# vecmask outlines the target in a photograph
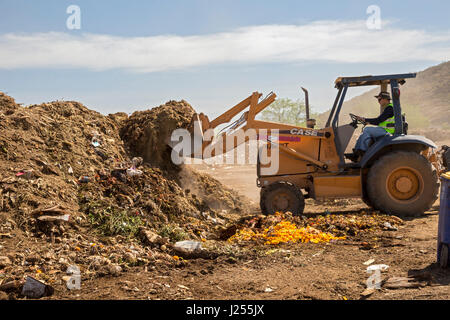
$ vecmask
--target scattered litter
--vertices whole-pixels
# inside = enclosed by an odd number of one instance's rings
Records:
[[[370,259],[368,260],[362,264],[366,265],[369,265],[373,263],[374,261],[375,263],[375,259]]]
[[[54,289],[50,286],[32,277],[28,276],[27,275],[26,281],[23,287],[22,291],[22,295],[26,296],[26,297],[34,299],[38,299],[45,296],[50,296],[54,293]]]
[[[17,178],[18,177],[20,177],[28,180],[33,178],[34,176],[34,171],[32,170],[22,170],[16,173]]]
[[[67,212],[65,208],[58,204],[54,206],[46,208],[40,208],[36,209],[31,212],[32,215],[39,215],[43,214],[52,215],[65,215]]]
[[[100,146],[101,145],[101,141],[99,135],[97,131],[94,131],[92,134],[93,136],[91,140],[91,144],[96,148]]]
[[[381,264],[377,265],[372,265],[367,268],[367,273],[372,273],[372,275],[366,280],[367,289],[380,289],[382,281],[381,276],[381,271],[386,271],[389,267],[390,266],[384,264]]]
[[[174,250],[183,252],[190,253],[195,251],[202,250],[202,243],[197,241],[185,240],[186,241],[182,241],[176,242],[173,248],[174,248]]]
[[[48,222],[63,221],[68,222],[70,218],[70,215],[68,214],[64,214],[66,215],[56,216],[41,216],[37,218],[39,220],[44,222]]]
[[[66,281],[66,286],[69,290],[80,289],[81,289],[81,273],[79,267],[75,265],[69,265],[69,266],[66,271],[66,273],[71,276],[66,276],[62,279]]]
[[[90,178],[89,176],[80,176],[80,178],[78,180],[79,183],[89,183],[91,179]]]
[[[134,168],[130,168],[126,170],[128,176],[130,177],[142,175],[143,172],[140,170]]]
[[[140,164],[141,166],[143,162],[143,158],[141,157],[134,157],[132,160],[133,167],[136,168],[140,166]]]
[[[388,222],[384,222],[383,225],[383,227],[390,231],[397,231],[398,229],[399,228],[394,227]]]
[[[269,293],[274,291],[275,290],[269,287],[266,287],[264,291],[264,292]]]

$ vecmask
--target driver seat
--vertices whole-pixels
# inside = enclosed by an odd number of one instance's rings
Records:
[[[407,135],[408,129],[408,124],[406,121],[406,115],[404,114],[402,114],[403,129],[403,133],[406,135]],[[346,159],[348,159],[352,161],[353,162],[357,162],[356,157],[354,153],[345,153],[344,155]],[[372,137],[369,143],[368,142],[368,147],[370,150],[370,147],[378,141],[384,137],[374,138]]]
[[[408,129],[408,123],[406,122],[406,118],[405,114],[402,115],[403,127],[403,132],[406,136],[407,135]],[[369,147],[370,148],[374,143],[383,138],[384,137],[374,138],[372,136],[371,140],[368,145]]]

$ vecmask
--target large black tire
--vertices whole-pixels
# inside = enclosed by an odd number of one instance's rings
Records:
[[[260,203],[261,212],[266,215],[274,214],[277,212],[290,212],[294,215],[300,215],[304,212],[305,203],[303,194],[300,189],[290,182],[280,181],[271,184],[261,190]]]
[[[372,203],[368,197],[363,197],[361,198],[362,200],[368,207],[376,209],[374,205]]]
[[[401,216],[417,216],[421,215],[431,207],[438,197],[438,191],[439,185],[436,171],[428,160],[418,153],[405,151],[397,151],[389,154],[385,155],[376,161],[369,171],[367,179],[367,193],[371,204],[376,204],[376,209],[386,213]]]

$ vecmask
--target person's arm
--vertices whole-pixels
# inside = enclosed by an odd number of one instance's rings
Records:
[[[394,116],[394,111],[392,107],[390,106],[389,106],[385,108],[383,112],[379,117],[375,118],[365,118],[365,122],[369,124],[376,125]]]

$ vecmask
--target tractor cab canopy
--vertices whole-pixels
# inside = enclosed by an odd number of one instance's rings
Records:
[[[367,75],[369,76],[351,77],[340,77],[336,79],[335,83],[335,87],[339,89],[346,86],[350,87],[365,86],[370,86],[375,85],[386,86],[391,83],[392,80],[395,80],[398,84],[402,85],[407,81],[404,79],[413,78],[417,77],[415,73],[410,73],[406,74],[402,74],[386,75],[375,76]]]
[[[393,135],[394,136],[406,135],[402,114],[400,102],[400,91],[399,86],[404,84],[406,79],[415,78],[417,73],[410,73],[406,74],[380,75],[374,76],[370,75],[366,76],[352,77],[340,77],[336,79],[335,86],[338,90],[338,93],[326,124],[326,128],[331,126],[335,134],[335,140],[337,149],[341,159],[341,165],[344,165],[344,152],[355,129],[350,125],[339,126],[339,116],[349,87],[372,86],[380,86],[380,91],[388,91],[387,88],[390,85],[392,101],[394,111],[395,123],[395,131]]]
[[[390,85],[391,89],[391,95],[394,109],[394,113],[396,121],[395,126],[395,134],[403,134],[403,123],[401,115],[400,94],[399,85],[403,85],[406,81],[405,79],[416,77],[416,73],[410,73],[406,74],[382,75],[375,76],[345,77],[340,77],[335,80],[335,87],[339,90],[325,127],[330,127],[330,124],[335,129],[338,127],[339,116],[348,88],[350,87],[369,86],[380,85],[380,91],[387,91],[387,86]]]

